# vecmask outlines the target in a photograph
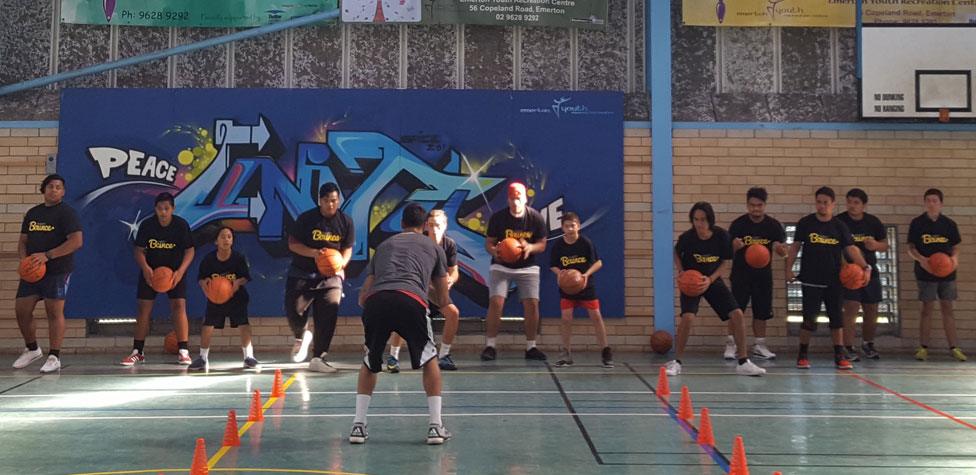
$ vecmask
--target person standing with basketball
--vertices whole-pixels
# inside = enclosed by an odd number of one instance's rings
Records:
[[[358,377],[355,415],[349,441],[353,444],[364,444],[368,438],[367,413],[378,375],[383,369],[383,351],[392,332],[396,332],[406,340],[413,369],[423,368],[423,385],[427,398],[429,417],[426,441],[429,446],[442,444],[453,436],[442,424],[441,377],[426,298],[431,287],[430,299],[442,309],[450,305],[446,258],[443,249],[431,239],[422,235],[426,212],[422,206],[412,202],[404,207],[401,220],[402,232],[387,239],[378,246],[366,269],[367,276],[359,295],[359,303],[363,308],[362,318],[365,336],[365,353]]]
[[[835,204],[835,193],[831,188],[824,186],[815,191],[816,212],[801,218],[797,226],[786,264],[787,282],[799,281],[802,285],[802,304],[803,322],[800,327],[800,343],[796,366],[801,369],[811,368],[808,353],[809,344],[816,327],[822,303],[826,308],[834,353],[835,364],[838,369],[849,370],[854,368],[848,359],[843,346],[843,321],[842,298],[843,294],[840,275],[844,252],[870,277],[871,267],[867,265],[859,250],[854,244],[853,238],[847,226],[833,215]],[[801,248],[803,253],[799,276],[795,275],[792,269]]]
[[[880,355],[874,347],[874,340],[876,333],[879,304],[883,298],[880,274],[877,267],[877,252],[884,252],[888,249],[887,232],[884,225],[878,217],[864,211],[869,198],[865,191],[859,188],[852,188],[846,195],[846,211],[837,216],[850,230],[855,244],[866,262],[872,268],[870,278],[866,286],[855,290],[845,289],[843,306],[844,318],[844,343],[850,362],[856,362],[860,359],[854,346],[857,312],[863,308],[864,314],[862,326],[862,342],[861,349],[866,359],[879,359]]]
[[[36,328],[33,312],[39,300],[43,300],[49,327],[49,356],[40,369],[40,373],[50,373],[61,369],[60,350],[64,335],[65,326],[64,305],[73,266],[73,255],[83,244],[82,230],[76,213],[71,207],[63,202],[65,191],[65,179],[59,175],[51,173],[42,180],[40,188],[44,202],[29,209],[23,218],[18,245],[18,255],[22,260],[29,259],[33,266],[44,265],[46,270],[40,280],[31,283],[21,279],[18,285],[15,303],[15,312],[18,325],[25,342],[25,349],[12,365],[17,369],[24,368],[42,357],[43,353],[36,340]]]
[[[747,212],[732,222],[729,229],[734,255],[730,279],[732,292],[740,309],[744,312],[752,300],[752,327],[755,338],[752,356],[762,359],[774,359],[777,355],[769,350],[765,342],[767,321],[773,319],[773,284],[771,260],[758,269],[749,264],[746,259],[746,251],[749,246],[756,245],[765,247],[770,255],[786,256],[785,233],[781,223],[764,212],[769,194],[763,187],[752,187],[747,192]],[[730,360],[736,358],[737,348],[734,338],[734,324],[730,319],[724,358]]]
[[[547,233],[545,220],[539,212],[527,206],[527,191],[525,185],[519,182],[512,182],[508,188],[508,207],[493,214],[489,220],[485,246],[491,258],[489,293],[489,306],[486,318],[486,345],[481,354],[481,361],[491,361],[496,359],[496,338],[499,331],[504,304],[507,296],[510,282],[514,281],[518,289],[519,298],[523,304],[526,345],[525,360],[546,361],[546,355],[536,347],[536,335],[539,324],[539,293],[540,269],[533,256],[545,252]],[[498,244],[508,237],[518,240],[521,254],[512,262],[505,262],[499,255]]]
[[[939,301],[943,325],[951,355],[959,361],[966,361],[967,357],[959,347],[953,311],[953,301],[957,299],[956,271],[959,265],[958,258],[960,251],[961,238],[957,224],[942,213],[944,195],[939,189],[931,188],[924,193],[925,212],[911,221],[908,238],[908,251],[914,262],[914,272],[918,287],[918,297],[922,304],[919,335],[920,345],[915,354],[916,359],[923,361],[928,358],[928,347],[931,330],[931,322],[935,301]],[[933,269],[931,258],[936,253],[945,253],[951,258],[951,269]]]
[[[693,227],[682,234],[675,245],[674,258],[680,281],[684,272],[693,270],[700,273],[701,279],[693,295],[680,294],[681,315],[678,324],[675,352],[675,359],[665,364],[666,375],[673,376],[680,375],[682,368],[681,360],[703,296],[723,322],[730,321],[733,327],[738,359],[736,374],[747,376],[761,376],[767,372],[750,361],[747,356],[743,312],[738,307],[734,297],[721,276],[732,256],[732,248],[728,233],[723,229],[715,225],[715,216],[712,206],[706,202],[696,202],[688,214]]]
[[[152,308],[158,292],[153,286],[154,275],[161,266],[173,271],[172,281],[168,283],[169,290],[164,291],[169,299],[172,321],[178,344],[178,364],[191,365],[188,346],[188,325],[186,309],[186,289],[185,274],[194,257],[194,245],[189,225],[186,220],[174,214],[175,200],[172,194],[165,192],[155,196],[154,215],[140,223],[135,242],[134,258],[140,270],[137,282],[137,312],[132,353],[119,362],[123,367],[145,362],[144,350],[146,337],[149,333]]]
[[[292,352],[293,362],[301,362],[306,359],[309,346],[313,341],[313,357],[308,366],[311,371],[330,373],[337,371],[325,359],[335,332],[344,279],[344,270],[351,258],[353,245],[355,241],[355,231],[352,219],[340,210],[340,191],[335,183],[329,182],[321,185],[318,195],[318,206],[301,214],[288,229],[288,246],[293,256],[286,283],[285,298],[285,309],[289,324],[296,340]],[[327,249],[332,249],[341,252],[341,269],[333,275],[323,275],[316,264],[316,258]],[[307,329],[309,311],[313,316],[315,333],[314,337]]]

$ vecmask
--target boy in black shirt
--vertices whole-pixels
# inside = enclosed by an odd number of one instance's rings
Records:
[[[847,210],[837,216],[849,229],[856,245],[867,263],[872,269],[869,283],[863,288],[854,290],[844,289],[844,342],[849,360],[853,362],[859,361],[859,357],[854,347],[855,327],[856,319],[859,308],[864,308],[864,317],[862,327],[862,351],[867,359],[879,359],[880,355],[874,347],[873,341],[876,333],[879,303],[883,300],[880,274],[876,265],[877,261],[876,252],[884,252],[888,249],[887,232],[883,223],[875,216],[864,211],[868,200],[867,193],[858,188],[853,188],[846,195]]]
[[[44,178],[39,189],[45,202],[28,210],[23,220],[18,245],[18,254],[21,259],[30,258],[34,265],[45,264],[46,270],[42,280],[31,284],[23,280],[19,281],[15,303],[15,312],[18,325],[25,342],[25,349],[13,364],[13,368],[20,369],[41,358],[43,353],[36,341],[36,328],[33,318],[33,312],[38,300],[45,300],[45,308],[49,325],[49,355],[40,370],[43,374],[60,370],[60,347],[63,340],[65,326],[64,305],[73,266],[73,253],[82,247],[82,232],[78,218],[74,210],[63,202],[65,182],[61,176],[53,174]]]
[[[760,187],[753,187],[747,191],[747,213],[734,220],[729,229],[734,255],[731,276],[731,289],[740,308],[744,313],[751,299],[752,305],[752,323],[755,339],[752,356],[762,359],[773,359],[777,355],[769,350],[765,341],[767,321],[773,318],[772,306],[773,302],[772,259],[766,267],[758,269],[752,267],[745,261],[746,247],[755,244],[763,245],[770,251],[770,255],[786,256],[785,233],[781,223],[764,212],[768,196],[767,191]],[[730,320],[724,358],[730,360],[735,358],[737,348],[734,339],[734,325]]]
[[[205,256],[199,265],[198,281],[205,294],[210,283],[213,279],[227,279],[232,283],[233,293],[231,299],[221,305],[207,300],[205,317],[201,332],[201,345],[199,357],[195,359],[188,369],[193,370],[207,370],[209,362],[209,345],[214,328],[223,329],[225,321],[228,317],[232,328],[240,328],[241,345],[244,356],[243,364],[246,369],[256,368],[258,361],[254,358],[250,326],[248,320],[248,311],[249,295],[244,285],[250,280],[249,267],[245,256],[233,250],[234,232],[230,227],[222,226],[216,234],[215,243],[216,249]]]
[[[810,369],[808,351],[810,339],[817,326],[817,322],[822,302],[826,307],[834,350],[835,365],[838,369],[853,370],[853,365],[848,361],[843,345],[843,333],[842,288],[839,275],[845,251],[858,266],[862,267],[869,276],[871,269],[864,260],[854,242],[850,232],[845,224],[833,216],[835,193],[831,188],[824,186],[815,191],[816,213],[805,216],[798,223],[786,265],[787,281],[799,280],[802,285],[803,317],[800,333],[800,342],[797,367],[801,369]],[[801,248],[803,253],[799,278],[791,270]]]
[[[706,202],[696,202],[688,214],[693,227],[681,235],[675,245],[674,260],[680,277],[685,271],[694,270],[703,274],[699,289],[702,293],[695,297],[689,296],[682,293],[680,297],[681,313],[675,343],[675,359],[665,365],[667,375],[674,376],[681,374],[682,365],[681,359],[691,332],[694,317],[698,312],[700,300],[703,296],[709,304],[718,314],[722,321],[732,321],[737,349],[738,364],[736,368],[736,374],[750,376],[760,376],[766,373],[765,369],[758,367],[748,359],[746,349],[743,311],[739,309],[733,295],[720,277],[733,255],[729,237],[726,231],[715,225],[715,214],[710,204]]]
[[[951,219],[941,213],[944,195],[940,190],[934,188],[926,191],[924,197],[926,212],[913,219],[910,225],[908,240],[908,251],[914,262],[914,271],[919,291],[919,299],[922,303],[920,326],[920,345],[915,354],[915,358],[924,361],[928,356],[928,346],[931,329],[931,319],[935,301],[939,300],[943,325],[952,356],[959,361],[966,361],[967,357],[958,346],[953,310],[953,301],[957,299],[956,276],[961,239],[957,224]],[[936,277],[929,266],[929,257],[938,252],[949,254],[953,264],[953,272],[945,277]]]
[[[560,289],[561,329],[563,352],[555,366],[572,366],[571,344],[573,313],[576,307],[583,307],[592,321],[598,345],[602,348],[601,359],[604,367],[610,368],[614,367],[611,348],[608,346],[606,332],[592,275],[603,267],[594,244],[587,238],[579,233],[581,223],[577,213],[565,212],[561,218],[563,237],[554,241],[550,256],[550,270],[558,277],[561,271],[571,269],[579,271],[582,275],[586,285],[579,293],[570,295]]]
[[[178,342],[178,363],[182,365],[191,365],[188,347],[188,324],[186,310],[186,284],[184,276],[194,257],[194,247],[191,232],[187,221],[173,213],[175,202],[172,194],[165,192],[156,196],[154,208],[155,214],[142,222],[137,233],[134,249],[134,258],[140,270],[137,282],[137,313],[132,352],[119,363],[125,366],[131,366],[145,361],[144,351],[145,339],[149,332],[151,312],[157,293],[151,286],[154,269],[165,266],[174,271],[172,288],[166,294],[170,301],[171,317]]]
[[[340,195],[338,185],[330,182],[320,186],[318,206],[301,214],[288,229],[288,246],[293,256],[286,283],[285,298],[285,311],[296,340],[292,352],[293,362],[300,362],[306,360],[309,344],[314,340],[313,357],[309,364],[309,370],[330,373],[337,371],[325,359],[335,332],[344,278],[344,270],[350,259],[355,238],[355,231],[352,219],[340,210]],[[315,258],[326,249],[339,250],[342,258],[342,270],[331,276],[322,275],[316,266]],[[312,314],[315,332],[314,337],[307,329],[309,308]]]

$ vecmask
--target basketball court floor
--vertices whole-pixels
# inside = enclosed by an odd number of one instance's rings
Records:
[[[0,474],[84,474],[189,473],[196,439],[204,438],[211,473],[379,474],[383,473],[572,474],[722,474],[728,471],[734,437],[741,434],[751,474],[974,474],[976,468],[976,367],[938,356],[923,364],[900,355],[858,364],[853,372],[834,371],[827,355],[815,357],[813,371],[794,370],[789,354],[766,365],[770,373],[764,378],[738,377],[718,354],[685,359],[685,373],[669,380],[670,397],[656,395],[661,358],[640,354],[616,354],[617,368],[602,369],[596,355],[576,354],[577,365],[567,369],[522,360],[519,352],[502,350],[499,361],[482,364],[474,353],[457,355],[461,370],[444,374],[444,423],[456,436],[441,447],[424,445],[427,411],[419,370],[381,375],[368,420],[370,439],[364,446],[351,446],[346,439],[353,417],[357,356],[339,355],[340,373],[332,375],[311,374],[288,363],[285,355],[266,355],[261,371],[240,370],[235,355],[212,355],[209,374],[189,374],[171,362],[171,355],[150,354],[150,364],[132,369],[114,365],[110,355],[67,356],[60,375],[38,375],[36,364],[23,371],[0,371]],[[714,448],[695,443],[703,406],[708,408],[716,442]],[[241,446],[223,448],[222,444],[229,409],[236,410]],[[695,417],[687,424],[677,417],[682,385],[688,387]],[[264,421],[246,425],[254,389],[260,390]],[[269,399],[276,367],[282,370],[285,398]]]

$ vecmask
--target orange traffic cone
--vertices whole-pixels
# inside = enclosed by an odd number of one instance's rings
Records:
[[[271,396],[278,398],[285,398],[285,393],[283,387],[282,374],[280,369],[276,369],[275,371],[272,391]]]
[[[682,386],[680,403],[678,413],[678,418],[685,421],[690,421],[694,416],[692,404],[689,392],[687,386]]]
[[[698,432],[697,443],[701,445],[711,446],[715,446],[715,441],[711,421],[710,423],[709,410],[706,408],[702,408],[700,412],[700,426]]]
[[[744,448],[743,440],[742,436],[736,436],[734,442],[732,458],[730,462],[730,468],[729,475],[749,475],[749,471]]]
[[[209,469],[207,463],[207,453],[205,445],[205,440],[202,438],[197,438],[193,458],[190,470],[190,475],[209,475]]]
[[[254,390],[254,392],[250,408],[250,411],[248,419],[249,422],[260,422],[264,420],[260,392],[259,390]]]
[[[657,395],[662,397],[666,397],[671,394],[669,388],[668,380],[665,367],[660,367],[657,388]]]
[[[782,475],[782,472],[776,471],[778,472],[774,472],[773,475]]]
[[[240,446],[239,431],[235,410],[229,410],[223,441],[223,446],[231,446],[235,447]]]

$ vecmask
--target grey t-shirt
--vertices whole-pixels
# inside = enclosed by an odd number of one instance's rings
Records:
[[[447,269],[445,253],[442,248],[434,243],[430,238],[418,233],[405,232],[386,239],[377,249],[367,267],[367,275],[374,275],[374,283],[370,291],[371,294],[384,290],[407,291],[421,298],[427,295],[427,289],[430,281],[435,278],[444,277]]]

